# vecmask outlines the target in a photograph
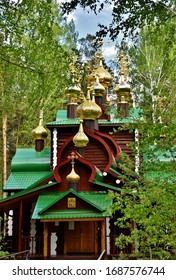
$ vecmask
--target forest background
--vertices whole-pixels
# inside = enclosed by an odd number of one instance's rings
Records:
[[[130,59],[129,74],[135,106],[141,108],[143,112],[143,118],[132,125],[126,125],[122,129],[135,129],[141,137],[133,146],[134,152],[139,155],[147,155],[147,169],[149,176],[144,176],[144,165],[142,161],[137,171],[139,176],[137,180],[142,187],[133,193],[131,184],[124,185],[124,190],[117,194],[111,193],[115,202],[111,210],[123,212],[123,219],[118,219],[117,225],[125,228],[129,226],[129,218],[134,220],[136,227],[129,236],[120,235],[116,243],[122,250],[128,244],[136,244],[135,252],[153,258],[153,254],[159,258],[172,258],[176,248],[176,201],[176,170],[175,166],[176,146],[176,62],[176,4],[173,0],[161,1],[147,0],[113,1],[109,0],[103,1],[66,1],[62,4],[52,0],[21,0],[17,1],[9,0],[1,0],[0,5],[0,97],[1,101],[0,112],[1,116],[0,121],[0,155],[1,189],[9,176],[11,159],[18,147],[30,147],[34,145],[31,131],[37,126],[39,110],[43,108],[44,116],[44,124],[54,119],[56,110],[66,108],[66,100],[65,89],[71,82],[71,69],[73,57],[77,56],[81,71],[85,69],[82,61],[84,49],[84,58],[88,59],[97,50],[98,45],[92,43],[97,38],[101,40],[108,35],[111,40],[116,43],[117,57],[122,47]],[[90,35],[78,40],[78,33],[72,20],[69,24],[64,16],[79,6],[89,12],[99,13],[103,11],[105,2],[112,5],[112,21],[109,26],[100,25],[100,31],[94,36]],[[118,69],[117,61],[106,62],[116,82],[118,82]],[[127,160],[125,164],[129,167],[131,163]],[[80,49],[80,44],[85,47]]]

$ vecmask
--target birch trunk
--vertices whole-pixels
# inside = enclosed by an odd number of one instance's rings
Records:
[[[2,133],[3,149],[3,176],[2,180],[3,186],[4,186],[7,180],[7,137],[6,133],[7,127],[7,117],[6,113],[3,117],[2,124]],[[5,193],[3,193],[3,198],[4,198],[8,195]]]

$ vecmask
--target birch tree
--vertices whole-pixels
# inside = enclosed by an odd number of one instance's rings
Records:
[[[131,60],[131,74],[133,94],[136,107],[143,110],[142,118],[124,126],[124,129],[137,129],[140,136],[140,140],[137,144],[140,158],[140,166],[139,171],[135,178],[131,176],[127,168],[125,175],[129,177],[129,183],[124,182],[124,186],[119,193],[110,192],[110,197],[115,200],[111,208],[114,214],[118,212],[122,215],[116,217],[117,232],[120,232],[116,239],[116,245],[119,250],[119,258],[160,259],[175,259],[176,245],[176,223],[175,219],[176,213],[176,171],[175,167],[176,155],[176,128],[175,124],[176,118],[176,84],[175,80],[176,70],[175,62],[176,54],[176,40],[174,31],[175,29],[176,20],[172,20],[161,26],[157,26],[155,22],[151,27],[145,27],[142,31],[138,44],[132,47],[129,52]],[[125,254],[126,249],[129,245],[133,247],[133,252],[130,256]],[[124,165],[129,165],[129,159],[125,160]],[[134,152],[136,151],[136,143],[133,144]],[[125,228],[126,234],[123,233]]]
[[[2,1],[0,5],[0,12],[1,16],[0,25],[1,34],[0,57],[1,90],[0,94],[2,102],[1,115],[2,113],[2,120],[7,119],[7,125],[3,135],[6,135],[7,143],[1,143],[1,150],[6,147],[7,155],[6,164],[9,165],[10,161],[18,146],[29,146],[33,145],[33,140],[31,136],[31,131],[38,123],[38,117],[40,108],[44,110],[44,122],[52,120],[55,116],[55,112],[59,109],[64,107],[63,101],[65,97],[64,91],[68,83],[70,78],[68,74],[70,61],[76,48],[77,34],[74,29],[74,25],[68,24],[65,19],[61,16],[58,4],[54,1],[41,0],[37,1],[10,1]]]

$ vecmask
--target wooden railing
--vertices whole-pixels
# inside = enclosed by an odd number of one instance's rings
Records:
[[[22,251],[29,251],[29,254],[30,258],[44,257],[43,256],[43,236],[23,236],[22,239]],[[105,237],[108,239],[108,242],[110,246],[105,252],[103,251],[98,258],[98,259],[102,259],[106,257],[104,256],[116,256],[120,254],[119,250],[115,244],[116,235],[110,235]],[[3,251],[7,251],[11,254],[19,252],[18,251],[18,240],[17,236],[12,236],[4,238],[4,242],[6,243],[5,250]],[[16,256],[18,257],[21,255],[19,254]],[[124,253],[128,253],[127,251]]]
[[[106,252],[106,250],[104,250],[104,252],[103,250],[97,260],[102,260]]]
[[[37,236],[33,237],[29,236],[26,236],[22,238],[23,249],[25,250],[29,250],[30,256],[42,256],[43,254],[43,237],[41,236]]]

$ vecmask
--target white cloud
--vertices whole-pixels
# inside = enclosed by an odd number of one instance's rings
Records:
[[[114,47],[114,45],[110,46],[106,46],[106,44],[103,48],[103,55],[108,58],[116,55],[115,45]]]
[[[90,34],[95,35],[96,33],[99,29],[98,24],[100,24],[109,25],[111,21],[112,17],[112,9],[113,5],[105,4],[104,7],[103,11],[96,15],[95,13],[89,10],[89,13],[79,6],[77,6],[76,10],[75,10],[67,16],[68,21],[73,20],[75,24],[76,32],[77,30],[79,34],[79,38],[86,37],[87,34]],[[113,43],[107,42],[109,40],[105,38],[103,49],[103,55],[105,59],[109,60],[114,58],[116,54],[116,51]],[[64,2],[67,0],[57,0],[60,2]]]
[[[68,15],[66,17],[69,23],[72,19],[74,21],[75,25],[76,25],[78,21],[78,17],[74,11],[73,13],[71,13]]]

